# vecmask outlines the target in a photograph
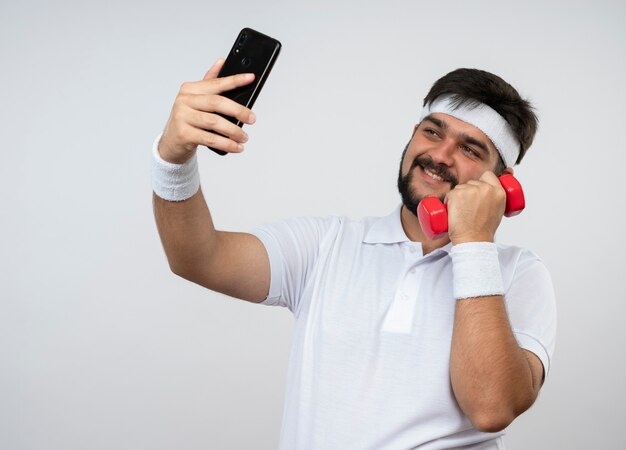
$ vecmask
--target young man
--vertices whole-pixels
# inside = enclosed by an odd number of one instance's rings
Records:
[[[154,210],[159,231],[172,272],[210,289],[248,301],[290,308],[296,318],[281,436],[281,449],[387,449],[502,448],[503,429],[534,403],[549,367],[554,345],[556,318],[553,291],[549,274],[537,256],[520,248],[495,244],[493,239],[505,208],[505,194],[496,175],[513,172],[512,166],[520,162],[533,139],[537,124],[531,108],[510,85],[490,72],[460,68],[437,81],[425,99],[424,109],[403,154],[397,181],[403,203],[388,216],[354,221],[342,217],[294,219],[262,227],[251,234],[216,231],[199,185],[195,153],[199,144],[234,153],[242,151],[247,134],[215,113],[233,116],[250,125],[256,120],[253,112],[219,95],[251,81],[249,74],[217,79],[222,60],[213,66],[202,81],[183,84],[164,132],[154,145]],[[432,242],[424,235],[415,212],[420,200],[435,195],[448,204],[449,235]]]

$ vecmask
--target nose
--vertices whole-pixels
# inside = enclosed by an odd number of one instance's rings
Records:
[[[456,148],[456,144],[454,140],[449,138],[447,139],[443,139],[435,143],[435,144],[430,150],[429,154],[434,162],[450,167],[453,163],[453,156],[455,152]]]

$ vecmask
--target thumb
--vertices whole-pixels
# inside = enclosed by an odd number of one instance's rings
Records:
[[[494,186],[500,186],[500,184],[498,178],[493,172],[489,171],[485,171],[479,179],[479,180],[487,183]]]
[[[221,58],[219,58],[203,77],[203,80],[213,79],[217,77],[220,71],[224,64],[225,59]]]

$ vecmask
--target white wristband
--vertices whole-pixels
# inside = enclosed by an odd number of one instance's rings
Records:
[[[162,159],[158,150],[158,146],[161,136],[159,135],[153,144],[152,155],[152,183],[153,189],[157,196],[165,200],[172,201],[182,201],[188,199],[198,192],[200,185],[200,178],[198,169],[197,156],[195,155],[189,160],[182,164],[176,164],[168,162]]]
[[[458,300],[468,298],[503,295],[504,290],[497,247],[495,243],[485,242],[471,242],[453,245],[450,253],[453,265],[453,288],[454,298]]]

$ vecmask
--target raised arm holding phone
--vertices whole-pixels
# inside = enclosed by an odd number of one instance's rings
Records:
[[[555,302],[550,276],[540,259],[528,250],[493,242],[504,211],[507,196],[497,176],[511,175],[532,142],[538,124],[530,105],[507,82],[490,73],[474,69],[457,69],[434,83],[403,153],[397,180],[402,202],[388,217],[354,220],[342,217],[292,219],[257,228],[252,234],[217,231],[199,186],[196,152],[206,147],[229,153],[241,153],[249,137],[236,123],[251,125],[257,120],[252,110],[225,97],[225,93],[254,82],[251,74],[217,77],[224,61],[218,60],[201,81],[182,84],[163,134],[154,146],[154,212],[161,239],[173,273],[215,291],[253,302],[290,308],[295,319],[280,449],[386,449],[503,448],[504,429],[534,402],[549,368],[554,346],[556,321]],[[430,239],[418,219],[417,210],[422,199],[435,196],[447,205],[447,232]],[[237,164],[233,155],[214,164]]]

